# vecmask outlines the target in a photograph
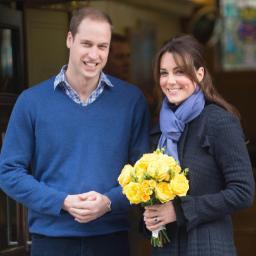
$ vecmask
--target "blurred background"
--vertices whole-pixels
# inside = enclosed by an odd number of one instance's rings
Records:
[[[256,119],[255,115],[256,89],[256,0],[112,0],[98,1],[40,0],[8,1],[0,0],[0,7],[0,136],[0,147],[2,142],[11,111],[17,97],[23,90],[59,72],[63,64],[67,63],[68,53],[65,42],[72,9],[88,6],[99,8],[110,15],[114,24],[114,32],[109,59],[105,71],[137,85],[143,92],[148,102],[151,114],[152,124],[157,122],[157,99],[154,82],[152,76],[152,63],[155,53],[169,37],[183,33],[193,34],[205,47],[207,62],[215,85],[222,95],[240,110],[242,117],[242,123],[245,133],[246,141],[254,169],[256,165]],[[15,255],[20,256],[28,255],[30,244],[30,239],[26,226],[26,209],[13,201],[0,190],[0,255]],[[254,256],[256,251],[256,206],[233,216],[235,240],[239,256]],[[132,221],[130,236],[132,256],[143,255],[150,255],[149,242],[138,232],[139,210],[134,208],[129,216]]]

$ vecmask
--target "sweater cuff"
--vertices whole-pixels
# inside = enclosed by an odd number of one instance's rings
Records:
[[[51,210],[53,215],[57,216],[60,215],[61,211],[62,211],[65,198],[69,195],[68,194],[63,192],[59,192],[56,197],[56,203],[54,204],[52,209]]]
[[[119,212],[128,211],[128,209],[130,205],[129,201],[127,199],[122,193],[121,187],[118,187],[111,190],[104,194],[105,195],[110,199],[111,203],[111,211],[117,211]]]

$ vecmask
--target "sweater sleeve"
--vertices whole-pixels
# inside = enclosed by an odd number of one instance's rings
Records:
[[[229,113],[225,112],[224,114],[219,113],[218,117],[213,120],[208,120],[210,123],[211,131],[209,131],[209,149],[222,173],[225,186],[222,190],[217,193],[198,196],[189,195],[181,198],[183,211],[187,221],[187,230],[194,229],[197,225],[215,220],[242,208],[248,207],[252,205],[254,197],[254,181],[249,157],[245,143],[243,133],[238,119]]]
[[[34,148],[36,143],[34,130],[35,110],[32,100],[25,91],[18,98],[11,115],[1,151],[0,160],[0,188],[9,196],[20,203],[33,210],[42,213],[52,215],[59,215],[65,198],[67,195],[65,193],[58,191],[35,179],[30,173],[29,168],[33,161]]]
[[[134,164],[144,153],[148,153],[149,151],[149,114],[147,104],[145,99],[141,94],[141,96],[136,103],[135,107],[133,111],[133,120],[132,127],[130,133],[129,159],[130,164]]]
[[[133,110],[133,119],[132,126],[130,130],[130,134],[129,157],[129,163],[133,164],[145,153],[149,152],[149,115],[147,105],[144,97],[141,95],[137,101]],[[117,186],[105,194],[110,198],[112,210],[118,211],[128,207],[129,203],[128,201],[122,193],[122,189],[121,186]]]

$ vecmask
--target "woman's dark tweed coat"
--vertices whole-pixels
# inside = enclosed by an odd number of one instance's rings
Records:
[[[186,126],[178,145],[178,149],[180,161],[183,168],[189,168],[189,172],[190,190],[188,195],[175,202],[175,206],[177,217],[177,222],[168,225],[167,229],[171,240],[170,244],[166,247],[158,249],[153,249],[153,255],[184,256],[230,256],[236,255],[233,237],[232,226],[230,214],[241,208],[248,207],[252,205],[254,197],[254,181],[250,162],[241,127],[238,119],[228,112],[214,104],[208,104],[200,115]],[[160,133],[159,127],[157,131],[153,131],[152,135],[153,147],[156,148]]]

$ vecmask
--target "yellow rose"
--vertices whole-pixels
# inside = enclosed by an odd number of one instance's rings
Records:
[[[181,172],[181,168],[177,163],[175,164],[171,167],[171,171],[174,172],[175,175],[180,173]]]
[[[172,166],[176,164],[177,164],[176,160],[172,157],[165,154],[162,154],[161,157],[161,162],[165,162],[166,164],[167,165]]]
[[[141,190],[139,191],[137,191],[137,195],[135,197],[139,199],[136,199],[132,198],[133,202],[137,200],[140,200],[145,203],[150,200],[150,196],[154,193],[153,192],[155,185],[156,182],[152,180],[143,180],[139,185],[137,189]]]
[[[145,170],[146,171],[148,164],[148,162],[143,159],[143,157],[137,161],[134,166],[135,168],[138,167]]]
[[[150,199],[150,195],[141,193],[141,202],[145,203],[149,201]]]
[[[158,159],[155,161],[153,161],[149,163],[147,171],[148,176],[156,180],[156,181],[160,181],[158,175],[159,177],[159,173],[161,168],[161,167],[160,163],[161,164],[158,160]]]
[[[170,179],[170,165],[169,167],[168,163],[164,162],[160,161],[162,162],[159,162],[159,168],[157,172],[157,180],[160,181],[169,181]]]
[[[170,201],[170,200],[174,199],[175,195],[172,190],[170,184],[170,183],[165,182],[161,182],[156,185],[155,192],[156,198],[162,203],[164,203]]]
[[[153,161],[157,161],[156,160],[158,157],[158,155],[154,153],[147,153],[149,154],[144,154],[140,160],[141,161],[142,161],[148,164],[149,163]]]
[[[146,172],[147,168],[147,164],[145,162],[141,161],[137,161],[134,167],[135,171],[135,176],[138,182],[142,182],[144,179]]]
[[[143,194],[151,195],[152,194],[154,189],[156,185],[156,182],[153,180],[144,180],[141,184],[141,190]]]
[[[128,165],[125,165],[121,172],[121,173],[118,178],[118,181],[119,183],[122,187],[126,185],[131,181],[133,173],[134,173],[134,169],[131,165],[127,164]]]
[[[171,188],[174,194],[178,196],[184,196],[186,195],[189,188],[189,183],[187,179],[184,174],[178,174],[170,181]]]
[[[155,189],[156,185],[157,184],[155,180],[149,179],[151,180],[147,180],[147,181],[149,184],[150,188]]]
[[[142,202],[141,199],[141,187],[139,183],[134,182],[130,182],[130,183],[125,186],[124,185],[123,192],[126,196],[131,204],[138,204]]]

